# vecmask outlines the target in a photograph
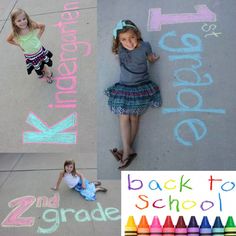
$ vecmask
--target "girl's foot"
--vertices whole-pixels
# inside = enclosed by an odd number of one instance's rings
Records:
[[[110,151],[117,161],[120,161],[122,158],[123,151],[120,151],[116,148],[112,148],[114,149],[110,149]]]
[[[107,193],[107,189],[103,187],[99,186],[101,187],[96,188],[96,191],[100,191],[105,193],[106,191]]]
[[[53,78],[52,80],[53,74],[53,72],[51,72],[49,73],[51,74],[46,76],[47,82],[48,83],[50,84],[53,83]]]
[[[121,165],[117,168],[121,170],[129,166],[134,159],[136,158],[137,154],[138,153],[133,153],[131,154],[126,158],[122,161],[121,160]]]
[[[101,182],[99,181],[92,181],[92,184],[93,182],[96,187],[101,185]]]

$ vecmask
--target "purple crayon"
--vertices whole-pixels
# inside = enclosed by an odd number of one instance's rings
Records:
[[[150,235],[153,236],[161,236],[162,234],[162,227],[159,220],[158,216],[154,216],[152,222],[152,224],[150,226]]]
[[[180,236],[187,236],[187,227],[184,220],[183,216],[179,216],[175,229],[175,235]]]
[[[212,234],[211,225],[209,223],[207,216],[204,216],[201,223],[200,228],[200,236],[211,236]]]
[[[187,232],[188,230],[188,236],[199,236],[199,227],[196,220],[195,216],[191,216],[188,227]]]

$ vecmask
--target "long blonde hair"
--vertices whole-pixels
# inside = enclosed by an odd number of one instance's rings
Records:
[[[26,25],[28,26],[30,31],[32,31],[34,29],[34,25],[35,23],[24,10],[20,8],[17,8],[13,10],[11,14],[11,22],[13,31],[13,35],[16,37],[20,35],[20,30],[16,25],[15,23],[16,17],[23,13],[23,15],[24,13],[27,20],[28,24]]]

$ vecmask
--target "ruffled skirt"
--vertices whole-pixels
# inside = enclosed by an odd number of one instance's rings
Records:
[[[157,84],[151,81],[148,81],[138,85],[126,85],[118,83],[106,89],[104,94],[108,96],[108,104],[111,110],[114,114],[123,115],[140,115],[144,113],[149,107],[157,108],[161,106],[161,99],[160,90]]]
[[[89,201],[93,201],[96,200],[96,191],[94,183],[89,182],[87,179],[84,179],[85,183],[85,187],[87,188],[83,189],[82,187],[82,183],[81,179],[80,182],[73,188],[82,195],[85,199],[85,200]]]
[[[43,69],[45,64],[49,66],[50,68],[52,65],[52,61],[51,59],[53,55],[51,52],[43,47],[38,51],[38,52],[30,54],[24,54],[26,62],[27,68],[27,73],[30,74],[34,69],[35,71],[39,77],[42,77],[43,75]]]

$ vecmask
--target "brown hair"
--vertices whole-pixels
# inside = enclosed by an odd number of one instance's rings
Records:
[[[34,25],[35,23],[23,9],[17,8],[11,13],[11,22],[13,31],[13,35],[16,37],[20,35],[20,30],[16,25],[15,23],[16,17],[23,13],[24,13],[28,23],[29,30],[32,31],[34,29]]]
[[[136,34],[138,41],[143,41],[140,30],[138,28],[132,21],[128,20],[123,20],[126,24],[131,25],[135,26],[134,27],[128,26],[126,26],[122,29],[117,31],[117,35],[116,39],[113,35],[112,50],[112,51],[114,54],[118,54],[118,49],[120,44],[119,35],[121,33],[125,33],[131,30]]]
[[[73,165],[73,169],[71,173],[73,177],[74,176],[76,175],[75,161],[73,160],[66,160],[64,163],[64,171],[63,176],[66,172],[66,171],[65,167],[69,165]]]

